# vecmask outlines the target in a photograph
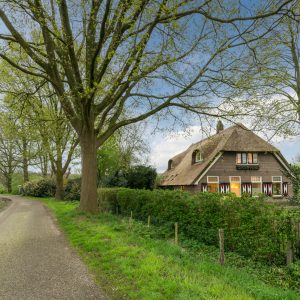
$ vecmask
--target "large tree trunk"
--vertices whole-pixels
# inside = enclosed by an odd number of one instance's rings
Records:
[[[45,155],[44,155],[39,158],[40,160],[40,166],[41,168],[42,176],[46,178],[48,175],[48,157]]]
[[[12,192],[12,175],[10,174],[8,174],[6,180],[7,188],[7,192],[10,193]]]
[[[81,151],[82,173],[81,186],[80,209],[87,212],[96,213],[98,211],[97,192],[97,172],[96,139],[93,127],[89,130],[84,130],[80,138]]]
[[[24,159],[23,162],[23,179],[24,183],[29,181],[29,176],[28,165],[28,161]]]
[[[55,199],[59,200],[63,200],[64,196],[64,191],[63,178],[63,174],[62,170],[60,166],[57,166],[56,171],[55,178],[56,176],[56,188]]]
[[[24,138],[22,139],[23,147],[23,179],[24,183],[29,181],[29,175],[28,166],[29,164],[28,159],[28,155],[27,142],[26,138]]]

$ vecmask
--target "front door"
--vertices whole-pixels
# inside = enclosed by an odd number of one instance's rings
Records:
[[[231,192],[236,194],[236,196],[240,197],[241,195],[241,177],[239,176],[231,176],[230,179],[230,190]]]

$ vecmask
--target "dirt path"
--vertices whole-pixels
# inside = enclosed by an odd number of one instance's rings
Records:
[[[0,212],[0,299],[24,300],[35,299],[105,299],[105,298],[89,274],[86,267],[74,251],[70,249],[63,235],[58,229],[49,213],[41,203],[34,201],[27,200],[21,197],[13,196],[9,196],[13,203],[6,209]]]

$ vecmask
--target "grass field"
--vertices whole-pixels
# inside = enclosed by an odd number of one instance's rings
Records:
[[[244,299],[300,299],[300,295],[290,289],[284,289],[264,282],[260,279],[261,272],[248,267],[246,263],[234,256],[228,256],[226,265],[222,267],[217,262],[217,250],[209,247],[184,248],[175,245],[171,242],[155,238],[155,228],[150,228],[138,222],[134,222],[130,227],[127,219],[122,218],[108,214],[92,215],[82,213],[77,210],[78,203],[57,202],[50,199],[43,199],[42,201],[49,206],[56,216],[60,225],[67,235],[72,245],[76,249],[95,276],[98,283],[111,299]],[[240,263],[241,267],[237,267]]]

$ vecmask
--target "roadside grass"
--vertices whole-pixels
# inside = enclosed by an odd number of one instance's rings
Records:
[[[39,199],[53,211],[60,225],[68,237],[71,243],[81,256],[94,275],[98,284],[107,294],[110,299],[223,299],[271,299],[300,299],[300,294],[293,290],[282,288],[268,284],[259,279],[262,271],[257,271],[242,260],[239,261],[235,255],[229,255],[229,260],[223,268],[217,262],[217,251],[214,247],[198,246],[193,247],[192,242],[183,241],[186,247],[175,246],[171,241],[167,241],[156,238],[156,228],[148,227],[144,224],[134,221],[131,227],[127,219],[109,214],[90,215],[78,211],[78,203],[72,202],[59,202],[52,199]],[[241,264],[240,269],[233,264]]]

